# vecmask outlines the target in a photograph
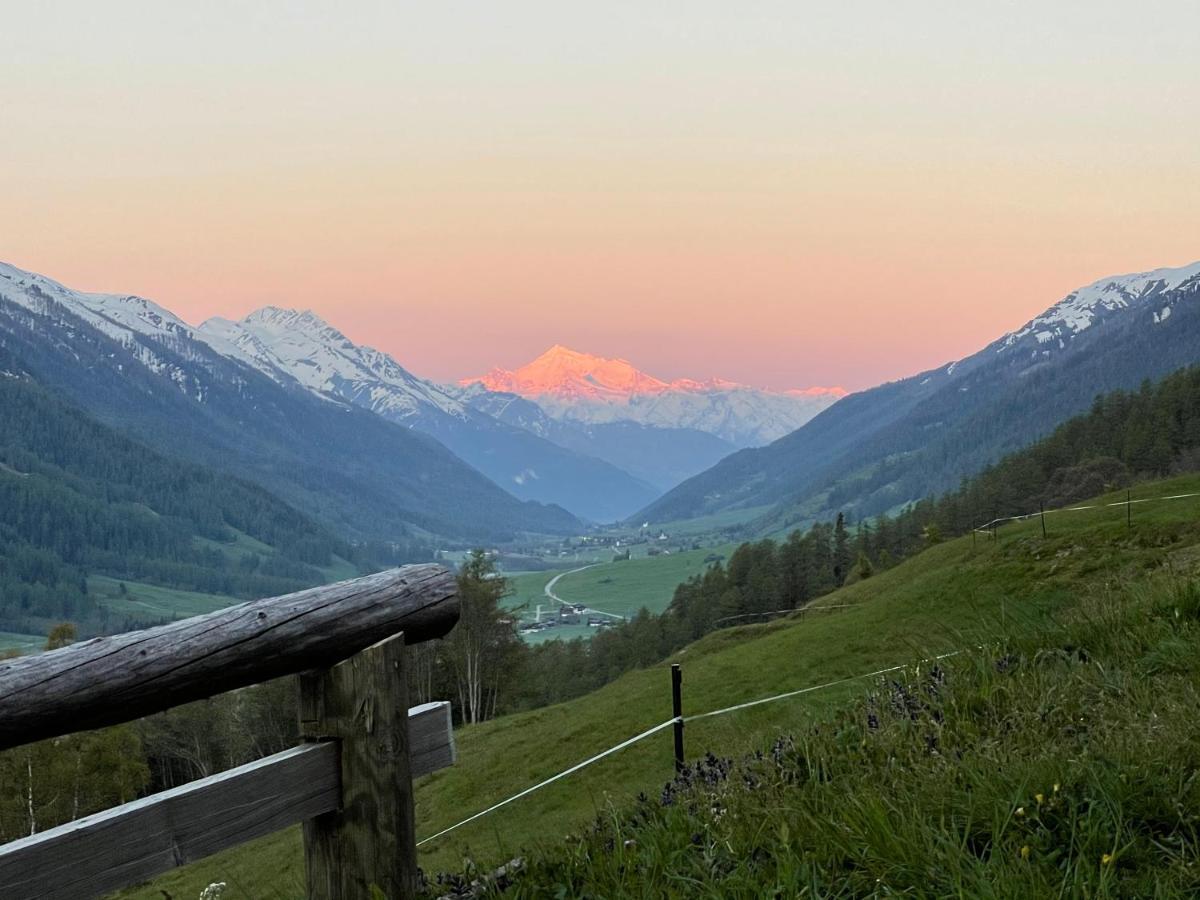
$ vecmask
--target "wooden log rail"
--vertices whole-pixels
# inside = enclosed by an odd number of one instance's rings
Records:
[[[76,731],[111,725],[280,676],[300,673],[301,745],[291,750],[0,846],[0,896],[6,900],[95,897],[295,823],[304,822],[309,897],[320,900],[363,896],[408,897],[416,890],[416,858],[411,779],[455,762],[449,703],[430,703],[409,710],[403,668],[403,646],[445,635],[459,618],[455,575],[439,566],[419,565],[237,606],[156,628],[88,641],[55,651],[0,663],[0,750]]]

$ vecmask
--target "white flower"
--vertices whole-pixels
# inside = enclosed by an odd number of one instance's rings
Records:
[[[218,882],[210,884],[200,892],[199,900],[220,900],[226,886],[226,882]]]

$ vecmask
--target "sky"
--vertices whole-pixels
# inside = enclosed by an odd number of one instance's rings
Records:
[[[4,11],[6,39],[0,65],[0,259],[82,289],[143,294],[195,324],[212,314],[237,318],[264,304],[312,308],[354,339],[388,351],[415,373],[444,381],[526,362],[554,343],[630,360],[661,378],[718,376],[772,388],[838,385],[859,389],[965,356],[1082,285],[1104,276],[1200,259],[1200,80],[1194,50],[1200,15],[1196,0],[1008,2],[727,2],[283,3],[15,3]]]

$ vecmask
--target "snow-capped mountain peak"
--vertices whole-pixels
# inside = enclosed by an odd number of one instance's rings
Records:
[[[491,390],[518,394],[527,397],[547,396],[566,400],[583,398],[608,402],[626,400],[636,395],[661,393],[670,388],[667,383],[641,372],[625,359],[610,359],[581,352],[556,344],[531,362],[514,371],[494,369],[486,375],[461,381],[463,385],[479,382]]]
[[[462,380],[463,387],[478,384],[491,391],[515,394],[534,401],[555,418],[593,424],[627,421],[660,427],[687,428],[708,432],[741,447],[767,442],[795,429],[846,393],[839,388],[813,388],[781,392],[761,390],[718,378],[664,380],[641,371],[626,359],[602,357],[555,345],[531,362],[515,370],[494,369],[482,376]]]
[[[370,347],[359,345],[310,310],[298,310],[267,306],[253,312],[237,322],[219,318],[208,319],[196,329],[197,336],[219,352],[237,358],[279,381],[293,380],[316,395],[349,401],[400,419],[418,413],[423,406],[432,406],[447,414],[460,417],[466,414],[463,404],[436,385],[414,376],[387,354]]]
[[[1028,323],[1024,327],[1005,336],[998,343],[997,350],[1002,351],[1019,343],[1031,336],[1041,345],[1057,346],[1061,349],[1065,342],[1107,315],[1118,311],[1152,303],[1156,297],[1194,281],[1200,283],[1200,261],[1181,267],[1156,269],[1149,271],[1103,278],[1074,291],[1045,312]],[[1166,307],[1155,316],[1155,321],[1170,317],[1170,307]]]

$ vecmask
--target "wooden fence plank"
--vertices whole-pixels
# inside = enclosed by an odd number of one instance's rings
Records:
[[[451,703],[444,701],[437,701],[409,708],[410,767],[413,779],[455,764],[457,757],[451,721]]]
[[[341,794],[338,748],[333,742],[303,745],[243,766],[0,846],[0,898],[11,899],[75,900],[102,895],[337,808]]]
[[[0,662],[0,750],[67,733],[120,723],[188,702],[284,675],[329,666],[403,630],[409,644],[444,635],[458,619],[457,590],[454,574],[432,564],[411,566],[279,597],[257,600],[155,628],[87,641],[47,653]]]
[[[116,890],[303,820],[340,808],[340,766],[337,741],[306,744],[235,769],[120,806],[0,847],[0,899],[13,900],[36,897],[80,898]],[[455,752],[448,701],[423,704],[407,711],[413,776],[424,775],[455,763]]]

